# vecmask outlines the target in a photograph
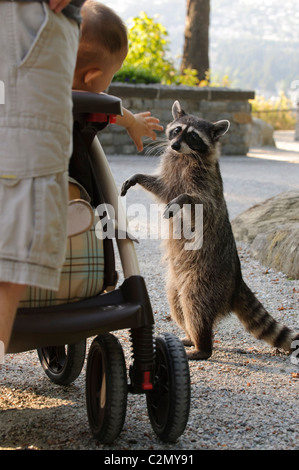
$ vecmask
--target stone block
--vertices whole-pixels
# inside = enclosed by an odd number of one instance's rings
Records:
[[[249,143],[250,147],[271,146],[275,147],[276,146],[274,138],[274,127],[261,119],[253,117],[252,122],[248,127],[247,131],[249,138]]]
[[[213,101],[202,100],[199,104],[199,108],[202,112],[206,112],[221,113],[226,112],[228,109],[228,105],[226,101],[217,101],[213,102]]]
[[[250,244],[253,256],[266,266],[274,268],[295,279],[299,279],[299,190],[293,190],[281,193],[263,202],[252,207],[241,214],[232,221],[232,227],[236,240],[245,242]]]
[[[252,118],[250,114],[245,112],[240,111],[242,112],[235,112],[233,115],[233,121],[239,124],[248,124],[252,122]]]

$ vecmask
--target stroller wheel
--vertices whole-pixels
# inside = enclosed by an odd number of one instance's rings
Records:
[[[50,379],[53,382],[60,385],[68,385],[74,381],[80,374],[84,363],[86,347],[86,340],[83,340],[77,343],[69,345],[44,347],[37,349],[38,356],[42,366],[46,374]]]
[[[180,340],[170,333],[166,333],[156,337],[156,350],[154,386],[153,390],[147,393],[147,404],[148,412],[152,427],[155,432],[160,439],[165,442],[175,442],[180,435],[184,432],[189,416],[190,402],[190,381],[189,366],[184,347]]]
[[[95,337],[90,348],[87,362],[86,381],[86,393],[87,411],[90,428],[92,433],[96,439],[105,444],[113,442],[119,435],[122,430],[126,414],[127,398],[127,383],[126,366],[123,351],[121,345],[116,337],[109,333]]]

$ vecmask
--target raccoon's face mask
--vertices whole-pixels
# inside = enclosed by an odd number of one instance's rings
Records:
[[[199,154],[201,156],[207,156],[213,154],[214,151],[219,140],[228,130],[230,125],[229,121],[224,120],[213,123],[188,114],[183,111],[178,101],[173,104],[172,111],[174,121],[167,126],[166,133],[171,149],[178,153],[189,155]]]

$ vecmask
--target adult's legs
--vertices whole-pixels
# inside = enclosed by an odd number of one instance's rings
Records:
[[[27,284],[56,290],[59,284],[60,267],[63,263],[66,238],[67,184],[67,171],[72,145],[72,109],[71,90],[80,30],[76,22],[67,18],[61,13],[54,13],[45,2],[15,2],[5,1],[0,3],[0,59],[1,65],[0,78],[5,90],[5,103],[0,106],[0,263],[0,354],[7,349],[18,305]]]
[[[0,340],[4,345],[4,353],[8,346],[9,341],[15,317],[19,301],[26,287],[25,285],[6,282],[0,282],[0,307],[1,311],[0,320]]]

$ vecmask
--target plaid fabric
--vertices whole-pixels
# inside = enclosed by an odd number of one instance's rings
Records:
[[[84,299],[98,294],[102,291],[104,278],[104,262],[103,241],[96,238],[94,226],[89,231],[68,239],[67,254],[61,273],[61,277],[60,286],[58,291],[54,291],[28,286],[24,296],[20,303],[19,307],[41,307],[72,302]]]

